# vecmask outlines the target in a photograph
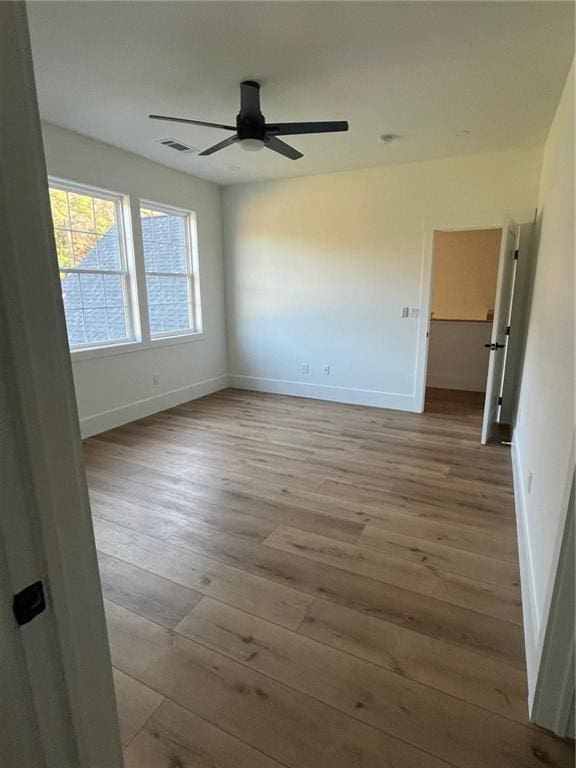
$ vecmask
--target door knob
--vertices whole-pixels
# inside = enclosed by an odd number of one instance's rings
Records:
[[[501,348],[504,348],[505,346],[504,344],[494,343],[488,343],[490,344],[485,344],[484,347],[490,349],[491,351],[495,351]]]

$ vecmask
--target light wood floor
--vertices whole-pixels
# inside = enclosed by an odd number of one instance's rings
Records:
[[[412,414],[232,390],[227,390],[86,440],[85,451],[127,768],[441,768],[523,768],[573,765],[573,747],[528,724],[519,584],[509,452],[504,446],[479,446],[481,406],[464,397],[451,404],[440,392],[432,393],[424,415]]]

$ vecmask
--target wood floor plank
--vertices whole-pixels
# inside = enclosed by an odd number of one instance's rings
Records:
[[[190,501],[186,508],[186,513],[171,511],[154,504],[154,498],[149,495],[147,503],[135,504],[117,496],[107,494],[92,490],[90,494],[92,512],[94,516],[114,522],[137,531],[151,535],[161,539],[167,539],[192,519],[195,524],[201,524],[247,538],[262,541],[277,525],[275,520],[269,520],[248,512],[205,503],[196,499]]]
[[[258,575],[270,581],[289,586],[313,597],[322,597],[402,626],[416,629],[424,634],[466,647],[517,666],[522,666],[524,662],[521,626],[502,620],[401,587],[373,579],[364,575],[344,571],[332,565],[309,560],[300,553],[296,554],[253,544],[224,534],[207,536],[192,526],[186,526],[171,540],[193,552],[207,554],[246,573]]]
[[[151,439],[149,427],[126,445],[111,443],[105,439],[94,439],[92,445],[98,444],[101,452],[109,456],[115,456],[147,466],[183,476],[189,480],[202,482],[205,470],[221,464],[237,477],[256,478],[268,480],[272,477],[280,483],[288,483],[293,482],[303,488],[316,489],[324,477],[317,472],[312,472],[303,461],[294,461],[293,466],[302,471],[292,471],[285,458],[271,456],[265,452],[259,452],[255,456],[248,451],[241,454],[224,443],[217,447],[204,442],[201,447],[196,444],[192,448],[181,445],[175,447],[171,441],[171,432],[166,433],[159,429],[155,434],[156,439]]]
[[[504,491],[500,489],[490,487],[486,483],[480,484],[471,483],[467,481],[457,481],[453,478],[442,481],[436,480],[432,481],[420,479],[399,479],[394,484],[394,492],[418,501],[461,509],[465,509],[470,514],[481,512],[503,523],[513,524],[514,518],[514,505],[513,496],[509,490]]]
[[[107,614],[112,658],[115,665],[197,715],[290,768],[348,768],[352,765],[362,768],[446,768],[446,763],[293,689],[227,658],[188,639],[108,603]]]
[[[525,723],[527,716],[527,690],[525,674],[522,670],[474,652],[380,620],[339,605],[317,599],[308,611],[297,632],[363,659],[499,714]]]
[[[98,560],[103,594],[106,599],[168,628],[174,627],[202,597],[201,593],[167,580],[149,571],[137,567],[127,562],[108,555],[103,552],[98,552]]]
[[[508,561],[517,565],[517,554],[514,536],[509,535],[495,536],[493,530],[488,529],[482,530],[465,524],[439,519],[434,512],[424,507],[393,507],[387,505],[385,509],[379,510],[378,516],[372,516],[367,525],[400,534],[443,544],[457,550],[474,553]]]
[[[162,577],[175,583],[270,619],[278,624],[295,627],[302,621],[307,607],[312,601],[312,597],[296,590],[229,566],[214,560],[107,522],[95,519],[94,525],[97,548],[104,553]]]
[[[93,516],[99,518],[125,526],[160,539],[167,539],[176,532],[188,522],[188,517],[172,510],[167,510],[155,505],[153,499],[148,498],[148,505],[137,504],[122,498],[90,489],[90,503]]]
[[[345,519],[312,509],[291,504],[283,495],[271,492],[269,499],[191,483],[183,490],[175,487],[164,479],[159,480],[151,474],[139,476],[138,481],[116,475],[113,471],[105,472],[94,468],[88,463],[87,472],[90,487],[106,494],[125,500],[137,500],[137,503],[144,506],[149,505],[194,518],[199,510],[205,510],[206,503],[219,510],[223,509],[231,513],[258,515],[264,520],[293,525],[303,529],[327,534],[343,540],[356,541],[363,528],[363,521],[354,514],[350,514]]]
[[[402,534],[387,530],[381,526],[367,525],[362,532],[357,543],[362,546],[373,548],[383,553],[396,557],[402,557],[417,562],[425,563],[448,573],[453,573],[475,579],[515,589],[520,586],[519,568],[515,562],[504,561],[496,558],[467,551],[439,542]]]
[[[144,468],[155,470],[160,466],[167,472],[172,473],[178,477],[186,476],[182,479],[200,482],[218,487],[240,487],[250,481],[250,477],[229,471],[224,468],[220,471],[196,464],[177,462],[167,462],[161,458],[156,460],[145,453],[139,453],[137,457],[126,456],[126,452],[117,450],[112,453],[95,438],[91,438],[86,443],[85,449],[91,460],[91,466],[106,469],[112,466],[116,473],[121,469],[128,476],[144,472]]]
[[[163,696],[135,679],[127,675],[118,669],[113,668],[113,676],[121,737],[122,746],[126,746],[136,735],[164,700]]]
[[[431,500],[424,501],[394,492],[387,492],[378,504],[365,505],[363,510],[369,519],[363,518],[366,524],[372,523],[377,525],[381,517],[386,518],[391,510],[409,517],[415,516],[420,519],[438,522],[473,530],[494,537],[494,532],[499,531],[507,540],[514,535],[514,521],[510,516],[503,517],[493,514],[486,514],[485,510],[458,507],[453,505],[431,502]]]
[[[442,571],[432,563],[415,561],[400,557],[396,557],[356,545],[332,540],[325,537],[285,526],[280,526],[264,541],[265,545],[286,552],[292,552],[306,558],[414,591],[420,594],[427,595],[507,621],[522,625],[521,598],[518,585],[509,588]],[[180,532],[183,538],[188,536],[188,528],[183,528],[173,537],[178,540]]]
[[[301,692],[451,763],[477,768],[509,768],[520,766],[537,768],[543,763],[536,755],[545,755],[549,765],[565,765],[570,756],[570,748],[563,748],[554,738],[493,714],[396,674],[217,602],[205,599],[177,626],[176,631]]]
[[[171,701],[166,700],[158,709],[150,720],[124,752],[124,768],[280,768],[281,764]]]

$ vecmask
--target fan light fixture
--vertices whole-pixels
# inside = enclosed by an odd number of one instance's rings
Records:
[[[264,147],[264,141],[256,138],[246,138],[240,140],[239,143],[240,147],[245,151],[254,152],[262,150]]]

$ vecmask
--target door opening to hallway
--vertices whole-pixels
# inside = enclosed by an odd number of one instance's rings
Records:
[[[481,440],[506,437],[501,420],[502,390],[506,361],[517,252],[518,227],[510,220],[504,227],[435,231],[431,290],[426,409],[439,397],[446,401],[473,403],[484,410]]]

